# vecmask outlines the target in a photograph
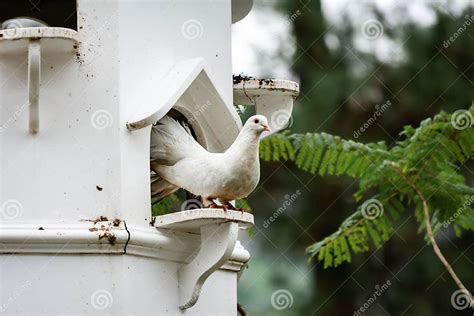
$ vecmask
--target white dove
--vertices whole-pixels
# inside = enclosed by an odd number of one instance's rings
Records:
[[[163,180],[152,184],[152,195],[161,198],[175,191],[179,188],[183,188],[195,195],[200,196],[204,207],[216,207],[235,209],[229,201],[247,197],[257,186],[260,175],[259,152],[258,152],[260,136],[265,131],[270,131],[266,117],[262,115],[254,115],[248,119],[232,145],[223,153],[212,153],[203,148],[178,122],[169,116],[165,116],[152,128],[151,141],[151,167]],[[216,205],[215,199],[219,200],[222,205]]]

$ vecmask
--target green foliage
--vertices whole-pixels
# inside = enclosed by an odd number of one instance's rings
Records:
[[[457,235],[468,230],[474,231],[474,188],[467,186],[464,177],[459,170],[459,166],[474,156],[474,130],[472,126],[474,114],[474,105],[468,110],[449,114],[444,112],[423,121],[417,129],[407,125],[400,135],[402,139],[389,148],[383,143],[362,144],[323,133],[291,134],[286,133],[278,134],[263,140],[260,149],[261,159],[265,161],[293,161],[297,167],[312,174],[327,175],[346,175],[359,179],[359,188],[354,197],[357,202],[367,199],[342,223],[337,231],[307,248],[310,258],[316,257],[324,263],[324,267],[336,266],[351,261],[351,255],[368,251],[371,247],[380,248],[394,234],[394,223],[408,207],[412,207],[418,220],[420,232],[425,232],[425,228],[422,202],[423,198],[428,202],[432,227],[435,234],[444,226],[452,225]]]
[[[240,200],[236,200],[236,204],[235,205],[237,209],[245,209],[246,212],[252,212],[252,208],[251,207],[246,199],[238,199]]]
[[[168,213],[172,210],[176,208],[180,203],[180,199],[178,197],[176,193],[172,193],[161,200],[159,201],[153,201],[152,199],[152,215],[155,216],[163,215]]]

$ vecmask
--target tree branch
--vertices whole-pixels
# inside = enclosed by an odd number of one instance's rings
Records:
[[[458,287],[471,298],[470,307],[474,310],[474,301],[472,298],[472,294],[467,289],[454,271],[452,267],[442,253],[434,237],[431,224],[429,213],[429,208],[428,203],[426,199],[422,193],[414,183],[408,179],[404,173],[396,167],[397,171],[405,180],[409,185],[416,193],[422,202],[423,206],[424,221],[427,233],[434,251],[447,270]]]
[[[429,207],[426,199],[420,191],[413,185],[412,186],[416,192],[418,196],[421,200],[423,205],[424,220],[426,228],[427,233],[430,240],[435,253],[446,268],[449,273],[454,281],[461,290],[467,294],[472,297],[471,293],[467,289],[454,271],[452,267],[446,259],[442,253],[435,239],[432,231],[432,227],[430,222],[429,211]],[[471,300],[470,308],[474,309],[474,301]]]

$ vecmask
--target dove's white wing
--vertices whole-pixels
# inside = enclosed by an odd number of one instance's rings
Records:
[[[156,125],[152,127],[150,150],[150,159],[162,165],[166,165],[170,166],[175,164],[182,159],[199,156],[208,152],[174,119],[168,116],[164,116]]]
[[[152,182],[151,185],[151,196],[158,201],[162,200],[162,199],[178,190],[180,187],[177,186],[167,181],[160,177],[159,178]]]
[[[191,135],[191,131],[182,126],[174,119],[166,115],[152,128],[150,144],[150,152],[151,166],[154,171],[158,171],[160,165],[165,166],[173,166],[183,159],[197,156],[208,153]],[[181,187],[162,178],[159,178],[152,182],[151,187],[151,194],[153,198],[160,200],[179,189]]]

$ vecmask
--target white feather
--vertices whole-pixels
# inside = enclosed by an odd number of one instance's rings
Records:
[[[166,165],[172,165],[183,158],[190,157],[204,153],[206,150],[189,134],[186,131],[178,122],[170,117],[164,116],[152,129],[151,139],[150,154],[153,160],[157,160]]]

